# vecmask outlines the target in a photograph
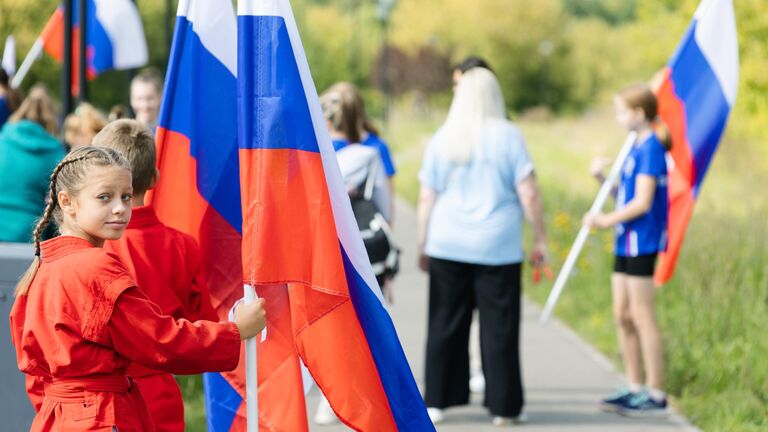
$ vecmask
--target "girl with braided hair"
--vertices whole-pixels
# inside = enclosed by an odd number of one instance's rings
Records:
[[[131,362],[175,374],[192,374],[235,369],[239,359],[241,339],[252,337],[265,327],[265,314],[262,301],[242,305],[235,310],[235,323],[193,322],[164,315],[136,285],[118,258],[102,249],[105,240],[115,240],[121,236],[131,216],[132,179],[129,165],[120,153],[112,149],[97,147],[82,147],[71,152],[56,167],[50,177],[49,202],[33,233],[36,255],[31,266],[16,287],[16,297],[10,317],[12,338],[20,370],[26,374],[28,395],[37,412],[30,430],[105,431],[121,430],[154,431],[144,400],[126,372]],[[40,235],[52,218],[58,223],[61,235],[41,243]]]

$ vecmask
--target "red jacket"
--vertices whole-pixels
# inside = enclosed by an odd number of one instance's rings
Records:
[[[62,236],[42,243],[42,262],[27,294],[16,297],[10,316],[11,335],[16,352],[19,369],[27,375],[28,394],[37,412],[31,431],[65,430],[98,430],[111,431],[113,426],[122,431],[155,431],[146,406],[136,387],[126,375],[130,363],[135,362],[170,373],[187,374],[234,369],[238,362],[241,344],[238,329],[233,323],[191,322],[183,319],[177,320],[164,314],[135,284],[126,269],[115,256],[77,237]]]
[[[104,248],[118,256],[140,288],[164,313],[177,319],[184,318],[193,321],[204,319],[218,322],[218,317],[211,303],[206,284],[197,243],[191,236],[166,226],[160,222],[151,206],[133,208],[131,219],[122,237],[116,241],[106,241]],[[184,432],[184,404],[179,387],[172,375],[133,362],[126,373],[138,383],[157,432]]]

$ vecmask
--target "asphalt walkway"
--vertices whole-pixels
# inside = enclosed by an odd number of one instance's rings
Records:
[[[621,377],[606,358],[582,340],[568,328],[554,319],[544,326],[538,322],[539,308],[529,301],[524,301],[521,350],[528,420],[526,424],[499,428],[492,425],[490,416],[482,406],[482,397],[474,394],[469,406],[445,410],[446,420],[437,427],[438,431],[460,431],[483,432],[512,428],[530,431],[591,431],[666,432],[697,431],[685,419],[674,413],[666,420],[631,419],[597,410],[597,401],[614,390],[621,382]],[[414,210],[404,202],[398,202],[395,226],[396,235],[403,252],[400,274],[394,284],[395,300],[391,312],[407,357],[419,386],[423,386],[424,366],[424,352],[426,344],[427,278],[416,266],[416,222]],[[316,388],[309,395],[311,431],[332,432],[348,430],[344,425],[318,426],[311,423],[318,396]]]

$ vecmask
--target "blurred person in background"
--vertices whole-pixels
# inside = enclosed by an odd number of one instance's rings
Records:
[[[126,106],[121,104],[113,105],[109,111],[108,116],[108,121],[111,122],[117,120],[126,118],[130,118],[130,110]]]
[[[346,109],[350,112],[350,116],[355,119],[355,123],[359,133],[359,143],[365,146],[375,148],[379,152],[385,173],[387,177],[390,195],[392,197],[390,211],[390,224],[394,215],[394,176],[396,173],[396,168],[388,144],[380,137],[380,133],[367,116],[364,100],[357,87],[348,82],[338,82],[331,86],[324,94],[336,93],[343,96],[345,100],[349,101]],[[334,146],[336,150],[348,144],[348,142],[342,138],[338,137],[334,139]]]
[[[469,366],[468,341],[473,308],[478,307],[480,322],[480,343],[486,380],[484,404],[493,416],[493,424],[500,426],[524,421],[524,398],[520,366],[519,339],[521,304],[521,273],[524,257],[522,232],[524,217],[532,224],[534,244],[531,254],[531,265],[542,266],[547,260],[546,234],[541,197],[532,163],[520,130],[508,120],[501,88],[494,74],[485,68],[475,67],[464,73],[459,80],[447,118],[427,147],[419,175],[421,186],[417,216],[420,267],[429,273],[429,298],[425,401],[431,419],[436,424],[444,420],[443,409],[469,403]]]
[[[473,313],[472,322],[470,330],[470,378],[469,383],[470,391],[474,393],[481,394],[485,392],[485,378],[482,371],[482,363],[479,344],[479,324],[476,309]],[[493,70],[486,60],[477,56],[470,56],[465,58],[453,68],[452,75],[453,89],[455,90],[463,74],[474,68],[483,68],[493,72]]]
[[[92,105],[88,103],[81,103],[75,111],[75,112],[67,116],[64,123],[64,141],[72,150],[78,147],[90,145],[94,136],[104,128],[108,122],[104,115]]]
[[[10,88],[9,81],[9,77],[4,69],[0,68],[0,128],[4,125],[12,113],[18,108],[19,104],[18,96],[16,92]]]
[[[132,79],[130,89],[130,101],[131,107],[135,114],[135,119],[139,121],[151,131],[154,136],[157,125],[162,96],[163,86],[163,79],[161,74],[157,69],[151,68],[143,70]]]
[[[452,75],[452,80],[454,88],[455,89],[457,85],[463,74],[472,69],[477,67],[486,69],[493,72],[493,70],[485,59],[477,56],[469,56],[464,59],[453,68]]]
[[[58,132],[57,125],[57,115],[50,97],[44,87],[38,86],[32,88],[28,96],[11,116],[0,133],[0,242],[32,242],[31,236],[36,220],[40,214],[40,209],[44,207],[51,171],[64,156],[65,150],[62,144],[55,137]]]

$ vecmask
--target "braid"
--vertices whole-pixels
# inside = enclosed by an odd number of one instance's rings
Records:
[[[106,156],[103,151],[94,151],[94,147],[88,148],[84,148],[75,150],[62,160],[56,167],[51,174],[49,184],[49,193],[48,200],[43,215],[38,221],[33,231],[33,235],[35,254],[33,261],[29,268],[17,284],[15,292],[17,296],[26,295],[40,265],[41,259],[41,251],[40,240],[42,233],[52,218],[55,218],[56,210],[59,209],[57,195],[57,184],[59,181],[59,175],[65,167],[74,163],[91,159],[105,158],[111,162],[126,166],[127,164],[118,153],[117,157],[108,150]]]
[[[38,221],[33,232],[33,239],[35,247],[35,255],[40,257],[40,239],[42,234],[49,222],[57,206],[56,182],[58,175],[61,170],[67,163],[72,163],[69,161],[64,161],[57,165],[51,174],[49,182],[49,195],[47,204],[42,217]]]

